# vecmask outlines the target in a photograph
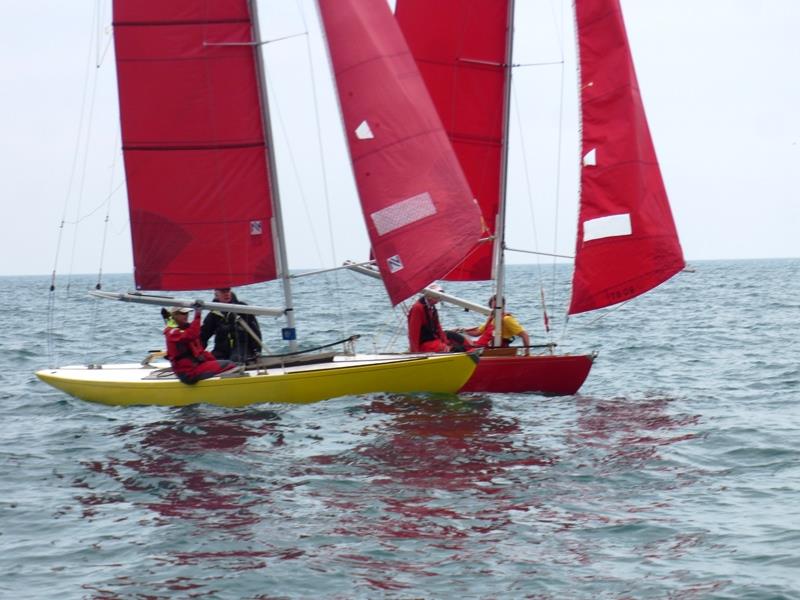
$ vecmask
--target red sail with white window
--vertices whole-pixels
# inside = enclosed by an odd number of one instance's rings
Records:
[[[260,102],[250,14],[247,0],[114,0],[114,32],[122,133],[137,288],[147,290],[184,290],[241,285],[275,278],[276,268],[271,229],[272,212],[265,139]]]
[[[509,1],[502,0],[397,0],[396,17],[419,68],[482,213],[484,229],[481,237],[488,238],[494,234],[499,206],[503,144],[503,126],[506,110],[504,93],[509,80],[507,50],[509,30]],[[485,280],[491,278],[493,244],[489,241],[473,247],[465,259],[446,278],[453,280]]]
[[[576,0],[576,18],[580,57],[582,134],[581,198],[570,314],[593,310],[627,300],[654,288],[680,271],[685,263],[648,128],[618,0]]]
[[[318,0],[326,34],[356,181],[373,252],[392,303],[397,304],[453,269],[476,244],[481,234],[480,213],[421,76],[400,30],[385,0]]]

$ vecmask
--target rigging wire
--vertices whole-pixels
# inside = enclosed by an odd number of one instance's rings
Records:
[[[312,217],[308,199],[304,190],[301,176],[293,150],[290,137],[284,120],[280,108],[279,102],[276,100],[270,107],[270,113],[273,123],[277,123],[280,134],[284,141],[287,150],[289,162],[291,166],[297,186],[307,225],[310,231],[310,234],[307,239],[310,238],[316,252],[319,261],[323,262],[321,248],[318,241],[319,240]],[[268,89],[274,89],[270,75],[265,64],[265,75]],[[336,300],[336,305],[340,304],[334,285],[334,296]]]
[[[323,149],[322,136],[320,124],[319,104],[317,98],[316,80],[313,58],[310,45],[310,38],[306,35],[306,50],[308,63],[310,67],[311,73],[310,82],[312,90],[311,96],[313,101],[314,109],[315,128],[317,135],[317,143],[321,172],[323,183],[323,195],[328,225],[332,259],[334,264],[337,264],[335,240],[333,232],[331,213],[330,198],[328,190],[328,181],[326,164]],[[298,1],[298,8],[304,29],[307,33],[308,29],[306,20],[303,5]],[[321,254],[318,258],[322,259]]]
[[[97,0],[98,9],[97,30],[97,38],[98,42],[96,46],[97,50],[96,55],[96,64],[98,68],[103,65],[113,40],[113,35],[110,35],[113,15],[109,15],[107,20],[105,8],[112,4],[104,0]],[[101,40],[104,34],[107,34],[107,41],[101,51],[99,40]],[[108,25],[103,24],[108,23]]]
[[[101,65],[106,53],[100,54],[100,43],[103,33],[103,4],[98,0],[96,21],[97,27],[95,45],[97,50],[95,64],[95,72],[87,131],[86,148],[77,214],[79,214],[83,193],[88,155],[88,147],[93,120],[92,118],[96,96],[97,84]],[[106,208],[98,269],[98,277],[95,289],[101,289],[102,272],[109,222],[114,172],[116,164],[117,155],[116,148],[120,129],[116,129],[112,151],[112,161],[109,185],[109,193],[105,201]],[[97,300],[92,303],[92,312],[90,338],[97,339],[98,320],[98,314],[101,308]],[[77,239],[77,228],[83,219],[76,219],[76,228],[74,243]],[[73,260],[76,248],[73,244]],[[109,36],[109,44],[112,36]]]
[[[553,66],[563,64],[563,59],[558,61],[544,61],[540,62],[520,63],[513,63],[511,66],[514,68],[537,67],[548,66]]]
[[[564,47],[564,29],[566,20],[563,15],[563,3],[562,6],[562,16],[560,23],[556,22],[555,31],[560,34],[558,47],[561,51],[561,64],[559,69],[560,91],[558,114],[557,155],[554,219],[553,252],[556,252],[558,247],[559,213],[561,194],[561,177],[562,165],[564,117],[564,109],[566,89],[564,71],[565,66]],[[556,297],[556,260],[552,264],[552,277],[551,290],[552,296]],[[565,319],[564,328],[562,339],[566,332],[567,319]],[[557,21],[555,8],[553,8],[553,19]]]
[[[93,121],[94,108],[95,104],[98,79],[99,79],[99,67],[95,60],[95,65],[91,96],[88,113],[88,119],[84,144],[82,163],[80,184],[78,190],[76,213],[76,225],[74,233],[66,289],[68,294],[70,289],[78,238],[78,223],[85,185],[89,151]],[[96,7],[94,15],[95,21],[99,21],[99,12]],[[92,45],[97,47],[99,39],[93,36]]]
[[[314,107],[314,114],[321,171],[323,183],[323,195],[327,220],[329,240],[332,260],[334,265],[338,263],[332,217],[332,209],[330,199],[328,178],[325,158],[323,150],[323,141],[320,123],[320,114],[316,83],[316,72],[310,44],[310,38],[306,35],[306,45],[307,59],[310,66],[311,73],[310,77]],[[333,274],[334,282],[334,302],[337,308],[341,332],[345,329],[344,317],[340,295],[341,282],[338,271]],[[304,30],[308,32],[308,27],[303,6],[298,0],[298,6]]]
[[[333,233],[327,174],[322,146],[322,138],[314,73],[314,68],[306,18],[303,8],[298,0],[297,7],[304,31],[302,35],[306,40],[306,50],[307,60],[312,72],[311,80],[315,125],[317,132],[318,144],[323,183],[323,196],[325,200],[325,210],[327,218],[332,259],[336,262],[336,251]],[[300,174],[288,131],[278,102],[276,101],[271,112],[273,120],[277,122],[286,146],[293,174],[297,183],[302,206],[311,233],[310,237],[315,249],[319,262],[324,264],[323,254],[315,228],[308,199],[303,187],[303,179]],[[335,272],[329,293],[327,286],[323,292],[331,294],[338,314],[339,332],[344,334],[344,321],[343,308],[340,296],[340,279]],[[268,89],[274,89],[270,75],[265,69],[265,75],[268,85]],[[300,35],[291,35],[280,39],[293,39]],[[330,284],[330,278],[326,277],[326,281]]]
[[[558,48],[563,50],[564,44],[564,26],[565,20],[563,12],[564,12],[564,4],[562,0],[551,0],[550,5],[551,11],[554,24],[555,25],[554,30],[558,38]],[[561,8],[561,19],[558,18],[558,8]],[[563,65],[564,57],[562,52],[561,62]]]
[[[299,193],[302,205],[311,230],[310,238],[313,243],[319,259],[321,260],[322,254],[318,242],[318,236],[315,231],[307,198],[304,192],[300,175],[290,141],[290,139],[280,109],[279,104],[276,102],[270,105],[273,120],[278,122],[279,128],[286,145],[290,163],[292,167],[292,171],[298,184]],[[272,81],[268,72],[266,76],[268,88],[272,89]]]
[[[587,328],[599,322],[629,303],[633,299],[630,299],[612,306],[607,310],[596,316],[590,321],[584,324],[583,327]],[[567,327],[570,317],[567,309],[564,319],[564,323],[558,343],[560,345],[566,334]]]
[[[67,213],[78,166],[78,158],[80,154],[81,141],[84,129],[84,119],[86,112],[86,103],[89,85],[89,78],[92,62],[92,51],[95,46],[95,26],[97,19],[97,6],[95,6],[90,29],[89,41],[85,63],[84,81],[75,144],[66,193],[64,200],[61,219],[59,223],[57,239],[47,306],[47,351],[50,364],[54,365],[56,360],[54,343],[56,322],[56,305],[55,300],[56,278]]]
[[[76,225],[81,223],[92,216],[103,208],[107,208],[111,200],[116,193],[125,186],[125,182],[123,181],[110,191],[108,195],[103,198],[96,206],[74,220],[67,220],[63,222],[68,225]]]
[[[525,167],[523,170],[525,178],[526,188],[533,240],[535,248],[539,246],[535,215],[533,207],[533,197],[527,155],[524,139],[523,130],[517,96],[516,87],[512,85],[512,101],[515,106],[514,113],[516,117],[516,123],[518,131],[523,164]],[[537,254],[536,259],[537,280],[539,284],[545,334],[549,338],[550,330],[549,325],[549,321],[544,300],[544,291],[541,261]]]
[[[100,256],[97,281],[95,287],[96,290],[101,290],[102,282],[103,267],[109,223],[111,204],[110,199],[113,194],[113,189],[115,171],[117,160],[117,152],[114,150],[109,181],[109,193],[107,203],[107,208],[104,221],[103,233],[100,251]],[[119,133],[118,131],[114,139],[114,145],[111,147],[116,150]]]
[[[545,283],[547,279],[542,270],[542,262],[537,258],[536,262],[543,319],[543,325],[548,338],[552,339],[552,332],[550,326],[545,295],[545,289],[549,288],[551,298],[558,298],[556,257],[562,256],[557,253],[559,238],[559,231],[562,166],[565,91],[565,54],[564,49],[565,19],[561,5],[561,16],[559,20],[559,3],[554,0],[549,3],[553,26],[557,39],[558,59],[527,62],[513,65],[515,67],[534,67],[559,66],[560,96],[559,100],[556,163],[556,177],[554,194],[553,249],[551,253],[519,251],[537,255],[549,255],[553,257],[552,264],[552,280],[549,286]],[[523,163],[525,165],[524,172],[532,230],[535,246],[539,247],[537,230],[525,139],[522,133],[522,126],[516,86],[512,86],[512,99],[516,113],[516,121],[520,134],[520,146]]]
[[[564,107],[567,90],[565,71],[563,64],[560,69],[561,87],[561,95],[558,106],[558,171],[556,177],[556,200],[561,198],[561,176],[562,146],[564,126]],[[578,112],[578,131],[577,160],[575,164],[580,165],[582,152],[581,143],[583,136],[583,120],[581,116],[580,81],[580,64],[577,46],[578,42],[577,35],[573,35],[573,43],[576,47],[575,51],[578,88],[577,108]],[[571,18],[574,28],[576,16],[568,4],[561,4],[561,41],[559,45],[563,57],[567,19],[564,15],[564,10],[569,10],[572,16]],[[577,221],[580,217],[580,199],[581,195],[580,170],[578,170],[578,189],[577,194],[573,199],[574,204],[578,207],[578,215],[576,215],[575,231],[579,230]],[[556,265],[554,260],[553,265],[553,278],[552,288],[554,294],[556,289]],[[567,323],[569,319],[569,312],[564,321],[564,330],[562,334],[562,339],[566,335]],[[567,301],[568,306],[572,298],[572,288]],[[558,202],[556,208],[556,223],[558,223]],[[557,231],[554,240],[558,239]]]
[[[605,311],[601,314],[596,316],[595,318],[588,322],[585,326],[591,326],[610,315],[629,303],[633,299],[630,299],[608,308],[610,310]]]
[[[407,330],[407,325],[404,316],[398,313],[397,307],[394,307],[388,314],[387,318],[371,333],[372,341],[372,350],[376,353],[383,353],[395,351],[398,338]],[[405,301],[400,304],[403,314],[407,314],[408,310]],[[357,277],[355,273],[351,273],[352,277]]]

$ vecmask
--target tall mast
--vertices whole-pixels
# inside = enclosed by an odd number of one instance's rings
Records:
[[[507,182],[509,135],[510,109],[514,28],[514,0],[509,0],[507,25],[508,31],[506,53],[506,63],[504,67],[508,72],[507,82],[504,93],[504,114],[502,138],[499,209],[497,215],[497,222],[495,227],[494,256],[493,269],[495,276],[495,308],[493,317],[494,329],[494,337],[493,342],[495,347],[500,347],[502,343],[502,317],[505,303],[503,298],[504,294],[505,263],[504,259],[505,239],[505,222],[507,195]]]
[[[250,13],[252,22],[256,67],[256,74],[258,81],[265,141],[267,146],[267,152],[268,170],[273,212],[274,234],[274,240],[284,295],[284,302],[287,327],[283,329],[283,339],[289,342],[290,351],[297,351],[297,344],[291,285],[289,274],[287,254],[277,175],[277,169],[274,154],[274,148],[263,60],[261,48],[262,43],[257,8],[257,0],[249,0]]]

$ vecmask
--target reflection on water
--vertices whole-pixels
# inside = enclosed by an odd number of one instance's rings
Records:
[[[374,483],[384,485],[399,484],[433,490],[456,491],[478,487],[486,491],[493,477],[503,474],[507,469],[524,464],[546,464],[548,460],[532,447],[513,447],[513,436],[519,432],[519,422],[514,418],[493,414],[491,401],[487,398],[465,400],[456,398],[446,402],[438,399],[390,398],[386,401],[372,402],[368,410],[390,416],[370,444],[357,447],[348,457],[360,457],[359,463],[375,478]]]
[[[699,415],[671,415],[667,410],[670,400],[666,398],[617,398],[605,400],[579,397],[577,427],[567,433],[567,439],[577,447],[595,448],[603,450],[601,460],[605,462],[618,461],[629,466],[635,466],[637,462],[658,459],[658,447],[696,438],[696,432],[683,432],[685,428],[695,425],[699,422]],[[670,435],[671,430],[683,431],[678,435]]]
[[[406,590],[420,575],[435,579],[478,563],[487,575],[498,574],[508,563],[533,572],[542,561],[565,567],[579,563],[590,569],[618,543],[636,541],[654,561],[703,543],[703,536],[687,537],[672,529],[667,518],[642,526],[642,515],[665,510],[669,502],[649,503],[645,489],[666,485],[662,473],[671,469],[659,454],[666,446],[690,439],[698,417],[669,414],[669,399],[610,400],[577,399],[574,421],[555,434],[544,419],[537,427],[530,427],[531,411],[521,412],[485,397],[386,395],[337,411],[330,405],[329,418],[337,420],[341,430],[277,412],[249,410],[211,415],[204,408],[177,410],[170,419],[118,427],[111,435],[123,442],[122,451],[100,462],[86,462],[85,492],[78,496],[90,520],[103,506],[129,505],[156,515],[147,525],[179,532],[184,540],[153,559],[151,569],[139,572],[141,583],[165,567],[220,568],[236,572],[269,571],[277,560],[298,560],[317,575],[347,570],[365,590]],[[585,582],[607,581],[608,573],[594,573]],[[207,585],[191,577],[181,585]],[[198,547],[190,542],[199,534],[205,542]],[[116,483],[113,492],[103,477]],[[415,550],[425,548],[425,561]]]
[[[249,439],[272,437],[275,444],[281,444],[281,436],[275,432],[275,424],[280,418],[273,411],[254,411],[207,416],[201,409],[189,407],[178,410],[176,418],[137,425],[122,425],[109,434],[124,441],[124,456],[109,456],[107,461],[92,461],[85,464],[87,470],[113,479],[119,486],[119,491],[113,496],[96,492],[79,496],[80,502],[86,506],[125,501],[150,510],[165,518],[178,518],[191,520],[204,529],[229,529],[255,524],[260,519],[251,509],[261,501],[255,489],[250,490],[249,474],[236,469],[226,470],[214,458],[221,455],[233,467],[250,452],[245,448]],[[95,514],[93,510],[84,513],[88,518]],[[107,487],[102,483],[97,487]]]

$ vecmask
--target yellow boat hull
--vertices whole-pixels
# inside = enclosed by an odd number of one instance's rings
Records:
[[[337,357],[333,362],[299,367],[272,368],[236,377],[216,377],[189,386],[173,378],[165,379],[153,378],[154,368],[137,365],[105,365],[99,368],[80,366],[36,371],[37,377],[52,386],[82,400],[116,406],[142,405],[179,406],[204,403],[233,408],[259,403],[310,403],[341,396],[379,392],[398,393],[428,392],[439,393],[455,393],[472,375],[478,359],[466,354],[441,354],[410,357],[388,355]]]

